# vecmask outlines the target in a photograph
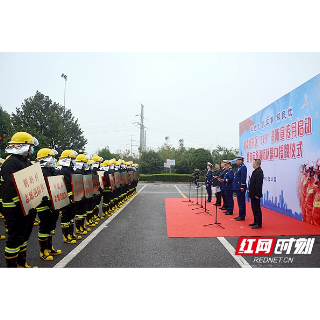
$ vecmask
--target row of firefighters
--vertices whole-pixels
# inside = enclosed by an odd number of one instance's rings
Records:
[[[55,233],[56,226],[59,216],[61,216],[61,225],[64,243],[74,244],[98,224],[99,220],[113,215],[118,209],[135,195],[139,175],[135,174],[136,178],[116,186],[110,184],[110,175],[119,172],[138,171],[138,164],[113,159],[104,161],[100,156],[96,155],[90,159],[84,154],[78,154],[72,150],[64,150],[61,154],[57,163],[56,161],[57,151],[47,148],[43,148],[38,151],[36,161],[40,163],[42,171],[44,177],[63,175],[69,199],[68,204],[59,210],[54,209],[50,197],[43,197],[40,205],[29,210],[28,214],[24,214],[17,191],[14,184],[12,174],[33,165],[29,159],[38,143],[37,139],[26,132],[17,132],[12,137],[5,151],[10,155],[1,163],[0,172],[0,209],[1,217],[5,219],[5,228],[8,236],[0,235],[0,239],[6,239],[5,256],[7,267],[30,267],[27,262],[27,245],[34,225],[39,225],[38,237],[40,249],[40,258],[46,261],[51,261],[55,255],[60,255],[61,251],[54,248],[52,242],[52,237]],[[84,197],[79,201],[74,201],[71,175],[75,174],[88,175],[92,174],[96,175],[98,171],[105,171],[102,176],[103,188],[99,187],[99,192],[90,198]],[[99,208],[102,201],[102,212],[100,216]]]

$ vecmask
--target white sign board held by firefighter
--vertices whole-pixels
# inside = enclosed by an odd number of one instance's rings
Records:
[[[73,196],[73,201],[74,203],[81,200],[83,198],[84,194],[82,179],[82,175],[80,174],[72,174],[71,176],[71,180]]]
[[[57,210],[62,208],[68,205],[70,202],[67,191],[63,176],[61,175],[57,175],[59,176],[51,176],[46,178],[48,183],[49,191],[53,207]]]
[[[100,195],[98,194],[100,194],[99,187],[100,189],[99,175],[92,175],[93,185],[94,194]]]
[[[13,179],[23,211],[24,215],[28,214],[30,209],[35,208],[42,202],[42,198],[49,195],[43,175],[40,163],[37,163],[33,165],[12,174]]]
[[[93,184],[93,180],[92,175],[83,175],[82,177],[83,181],[84,191],[84,195],[86,198],[90,198],[92,197],[94,193]]]

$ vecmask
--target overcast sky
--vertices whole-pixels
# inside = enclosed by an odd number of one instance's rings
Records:
[[[65,104],[78,120],[88,142],[85,150],[90,154],[108,145],[111,151],[131,149],[136,153],[139,142],[139,126],[133,123],[140,121],[141,102],[144,106],[144,111],[147,141],[147,147],[155,149],[163,144],[166,136],[170,137],[171,144],[177,148],[179,139],[184,139],[186,147],[200,147],[212,149],[219,145],[229,147],[239,147],[239,123],[316,75],[320,72],[320,53],[25,53],[0,53],[0,103],[7,112],[12,113],[23,103],[24,99],[34,95],[37,90],[48,96],[55,102],[64,104],[65,81],[61,76],[62,72],[67,75]]]

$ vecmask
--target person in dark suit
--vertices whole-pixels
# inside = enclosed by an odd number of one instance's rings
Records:
[[[231,162],[228,160],[222,160],[225,164],[225,170],[226,174],[224,176],[222,186],[222,190],[224,190],[224,193],[226,200],[227,211],[224,211],[225,215],[233,215],[234,204],[233,197],[233,190],[234,172],[232,168],[231,167]]]
[[[246,184],[247,169],[245,165],[243,163],[244,159],[245,158],[240,155],[236,157],[236,162],[238,166],[235,173],[233,184],[233,191],[235,191],[237,198],[238,205],[239,211],[239,216],[235,218],[236,221],[240,221],[245,220],[246,214],[246,210],[245,195],[247,187]]]
[[[262,228],[262,214],[260,204],[260,199],[262,196],[262,189],[264,176],[263,171],[260,166],[261,166],[261,160],[256,158],[253,162],[253,166],[254,170],[252,173],[249,186],[249,197],[251,200],[251,206],[254,218],[254,222],[248,225],[250,226],[254,229]]]
[[[211,202],[212,196],[212,188],[211,190],[212,184],[212,177],[213,179],[212,172],[212,166],[213,166],[209,161],[207,164],[207,170],[208,170],[206,175],[205,182],[206,188],[208,195],[208,200],[207,198],[206,202]]]

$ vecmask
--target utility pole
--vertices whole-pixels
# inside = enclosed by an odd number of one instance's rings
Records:
[[[65,83],[64,98],[64,108],[65,106],[65,101],[66,87],[67,75],[66,75],[62,73],[61,77],[65,79]]]
[[[133,154],[132,152],[132,148],[133,146],[137,146],[138,145],[133,145],[132,142],[135,141],[137,141],[132,139],[133,135],[131,135],[131,141],[130,139],[131,145],[130,143],[131,149],[131,158]]]
[[[133,123],[136,124],[140,125],[140,153],[146,150],[146,136],[145,127],[143,123],[144,119],[144,107],[141,103],[141,114],[136,115],[136,116],[140,116],[140,123],[138,122]]]
[[[144,139],[145,137],[144,130],[145,132],[144,127],[143,121],[144,119],[144,107],[141,103],[141,112],[140,117],[141,115],[140,130],[140,147],[141,151],[145,151],[145,141]]]

